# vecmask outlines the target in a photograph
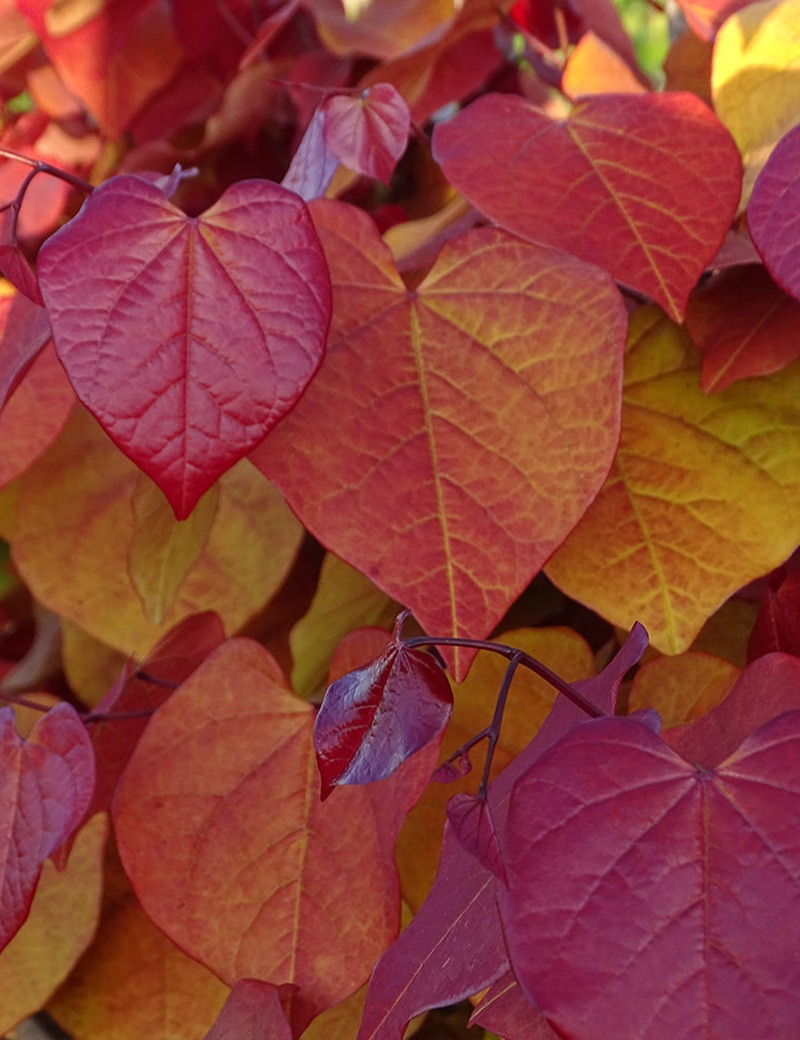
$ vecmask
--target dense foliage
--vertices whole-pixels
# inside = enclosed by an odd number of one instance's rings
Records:
[[[679,0],[662,11],[640,0],[272,0],[0,0],[0,538],[0,1034],[41,1011],[78,1040],[398,1040],[408,1028],[439,1036],[428,1011],[472,999],[474,1028],[511,1040],[796,1040],[800,998],[800,408],[800,0]]]

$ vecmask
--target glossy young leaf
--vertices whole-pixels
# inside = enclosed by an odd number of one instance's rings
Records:
[[[321,781],[321,798],[326,799],[336,785],[370,783],[390,776],[407,758],[439,736],[449,719],[453,703],[452,691],[446,673],[429,653],[404,647],[401,631],[404,615],[397,620],[392,638],[379,659],[340,678],[329,686],[314,725],[314,744]]]
[[[790,1035],[800,1011],[796,949],[797,890],[800,883],[800,834],[784,823],[800,809],[800,711],[776,718],[750,737],[723,763],[709,771],[688,764],[647,728],[627,719],[598,719],[578,727],[524,774],[513,790],[502,844],[509,884],[499,892],[499,904],[516,978],[558,1031],[587,1040],[660,1040],[712,1031],[722,1036],[745,1035],[759,1040]]]
[[[720,246],[740,199],[741,163],[733,139],[708,108],[691,94],[600,95],[579,100],[566,121],[553,121],[523,98],[492,93],[479,98],[453,119],[436,127],[433,153],[451,182],[488,218],[531,241],[566,250],[609,271],[619,281],[655,299],[675,320],[681,320],[690,290]]]
[[[430,273],[414,291],[405,286],[369,218],[349,205],[324,201],[312,206],[335,284],[335,319],[325,363],[297,407],[250,457],[279,485],[304,523],[324,544],[409,608],[426,631],[476,637],[486,635],[583,513],[607,471],[616,446],[620,380],[620,340],[626,321],[619,295],[606,275],[562,254],[532,246],[498,229],[479,229],[448,241]],[[454,653],[457,679],[473,654]],[[320,443],[331,445],[331,454],[320,454]]]
[[[73,707],[64,702],[55,706],[38,722],[25,741],[16,734],[13,711],[8,707],[0,707],[0,864],[0,949],[6,946],[27,916],[43,863],[77,828],[88,806],[94,783],[94,756],[86,728]]]
[[[96,188],[77,217],[46,242],[39,255],[39,275],[60,357],[76,391],[117,445],[163,489],[179,520],[185,518],[204,491],[262,438],[293,406],[322,359],[330,314],[330,285],[324,258],[306,208],[296,195],[266,181],[244,181],[233,186],[202,217],[188,218],[154,184],[135,176],[119,176]],[[100,249],[105,261],[101,268],[92,261]]]

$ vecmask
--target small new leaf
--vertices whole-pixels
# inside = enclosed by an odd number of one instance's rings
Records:
[[[406,648],[399,632],[407,611],[398,617],[391,640],[383,654],[370,664],[349,673],[329,686],[314,726],[314,743],[321,780],[321,798],[325,799],[336,785],[370,783],[390,776],[406,759],[436,738],[443,731],[452,710],[452,692],[447,676],[427,652]]]

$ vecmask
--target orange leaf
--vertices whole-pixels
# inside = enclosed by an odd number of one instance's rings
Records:
[[[562,88],[569,97],[576,98],[582,95],[609,93],[645,93],[646,88],[622,56],[594,32],[588,31],[581,37],[569,57],[562,78]]]
[[[308,5],[316,21],[321,39],[328,50],[340,55],[369,55],[383,59],[390,58],[439,34],[450,24],[461,4],[456,0],[316,0]]]
[[[530,102],[512,95],[484,94],[448,122],[437,125],[433,141],[434,154],[449,179],[482,213],[528,240],[563,249],[605,268],[618,280],[650,296],[679,321],[691,289],[720,246],[738,205],[741,182],[741,163],[732,137],[703,102],[690,94],[595,95],[578,101],[567,120],[552,121]]]
[[[139,743],[119,787],[114,806],[115,828],[124,865],[149,916],[178,944],[232,985],[240,977],[300,987],[292,1002],[293,1026],[297,1029],[362,985],[377,957],[398,932],[400,901],[393,851],[396,829],[421,781],[402,773],[402,782],[338,790],[323,805],[318,798],[318,780],[311,738],[314,713],[308,704],[291,694],[271,654],[250,640],[230,640],[209,657],[157,712]]]
[[[686,650],[708,617],[738,588],[784,562],[800,540],[800,475],[796,464],[800,448],[800,362],[794,362],[775,375],[739,382],[710,397],[699,386],[699,359],[685,332],[650,306],[632,315],[626,366],[626,384],[619,452],[606,484],[569,538],[548,563],[547,573],[561,589],[624,628],[640,619],[657,649],[673,654]]]
[[[96,939],[74,972],[48,1005],[47,1010],[62,1027],[81,1040],[129,1040],[165,1038],[172,1040],[198,1040],[213,1024],[226,999],[228,988],[207,969],[183,953],[146,918],[132,892],[117,898],[114,906],[105,912]]]
[[[183,581],[174,602],[159,626],[147,620],[138,595],[127,574],[127,558],[134,529],[131,498],[139,472],[111,443],[94,420],[82,409],[77,409],[58,440],[21,479],[12,552],[18,569],[38,600],[85,629],[89,634],[121,651],[141,657],[177,621],[190,614],[214,608],[229,631],[237,629],[264,606],[287,574],[303,533],[276,491],[244,460],[221,479],[218,510],[206,544]]]
[[[416,290],[407,290],[368,216],[342,203],[316,202],[312,208],[334,282],[334,325],[324,365],[296,408],[252,455],[253,461],[277,482],[304,523],[326,546],[363,572],[384,591],[409,607],[429,632],[477,637],[487,634],[580,517],[602,482],[617,442],[620,342],[626,320],[619,296],[607,276],[570,257],[534,247],[496,228],[475,230],[446,243],[430,273]],[[473,654],[455,653],[459,674]]]
[[[18,5],[34,26],[49,57],[66,84],[85,104],[108,137],[115,138],[121,135],[141,106],[168,82],[178,67],[183,56],[172,29],[169,12],[139,0],[123,3],[42,3],[37,0],[21,0]]]
[[[0,412],[0,442],[4,446],[0,458],[0,486],[7,484],[25,471],[57,437],[66,423],[76,399],[62,366],[57,358],[51,341],[36,357]]]
[[[629,712],[650,707],[655,708],[661,717],[664,728],[680,725],[703,716],[723,700],[739,677],[740,669],[722,658],[696,651],[689,651],[675,657],[659,657],[643,664],[634,677],[629,696],[628,705]]]
[[[25,1017],[37,1012],[67,976],[94,936],[98,923],[102,885],[102,860],[107,831],[107,815],[97,813],[77,834],[65,868],[58,871],[49,860],[45,863],[27,920],[0,955],[0,991],[3,995],[0,1007],[0,1031],[4,1034]]]

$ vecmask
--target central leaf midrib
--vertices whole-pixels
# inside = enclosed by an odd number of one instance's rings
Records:
[[[428,442],[438,518],[442,537],[448,588],[449,608],[453,633],[458,634],[453,568],[449,534],[444,503],[444,498],[440,474],[436,441],[432,423],[432,414],[421,341],[419,319],[416,303],[412,301],[409,310],[411,341],[420,392],[425,432]]]

